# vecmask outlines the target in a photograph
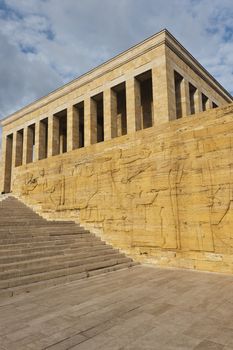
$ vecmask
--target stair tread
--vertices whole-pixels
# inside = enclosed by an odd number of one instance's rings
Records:
[[[15,259],[14,260],[22,261],[27,260],[28,256],[29,257],[33,260],[33,258],[51,256],[67,256],[76,253],[76,248],[71,248],[68,250],[59,250],[52,252],[40,252],[27,254],[27,256],[22,255],[18,255],[10,256],[0,257],[0,263],[4,264],[4,261]],[[88,246],[90,248],[96,245],[93,244]],[[101,245],[105,245],[103,241],[101,244]],[[80,248],[77,248],[78,252]]]
[[[43,288],[47,287],[47,288],[56,286],[56,285],[74,282],[85,278],[91,278],[95,276],[96,275],[103,274],[107,272],[110,272],[121,269],[124,269],[138,265],[138,263],[132,262],[128,263],[124,263],[109,267],[110,268],[105,268],[97,270],[95,275],[94,271],[86,272],[54,278],[49,280],[43,281],[39,281],[28,284],[15,287],[13,287],[6,289],[0,289],[0,298],[3,297],[10,297],[18,295],[22,293],[28,293],[33,291],[37,291]]]
[[[87,257],[83,259],[81,258],[77,258],[72,260],[56,261],[52,261],[51,264],[34,267],[29,266],[22,269],[17,269],[1,272],[0,273],[0,281],[3,281],[7,279],[33,275],[55,271],[69,268],[70,269],[80,266],[80,267],[88,264],[101,262],[106,261],[110,261],[114,259],[127,259],[131,260],[123,255],[125,254],[114,252],[108,252],[108,254],[95,255]]]
[[[19,270],[23,268],[27,268],[28,266],[33,267],[34,265],[37,266],[41,266],[54,265],[63,263],[67,262],[78,261],[82,259],[85,259],[98,256],[110,254],[121,254],[118,250],[110,248],[106,249],[98,249],[94,251],[89,252],[83,252],[78,255],[62,256],[56,256],[40,258],[36,259],[10,263],[5,265],[0,266],[0,273],[3,272],[15,270]]]
[[[7,264],[4,264],[0,265],[0,269],[4,269],[14,267],[15,265],[19,265],[19,266],[28,264],[32,264],[49,263],[49,261],[56,259],[56,260],[61,261],[62,261],[69,258],[71,260],[75,259],[79,259],[80,254],[81,254],[85,255],[86,253],[90,251],[91,250],[87,250],[81,251],[81,249],[78,256],[77,254],[71,255],[73,254],[65,255],[56,255],[52,256],[40,257],[33,259],[24,260],[12,262]],[[108,252],[109,250],[113,251],[117,250],[107,246],[103,245],[98,247],[89,254],[93,253],[94,254],[100,252]],[[100,248],[103,247],[102,249]]]
[[[6,280],[1,280],[0,283],[0,288],[5,289],[11,287],[12,284],[18,285],[30,283],[32,279],[42,280],[46,280],[54,277],[51,277],[54,275],[58,277],[60,276],[64,276],[68,274],[71,275],[72,273],[90,271],[100,269],[103,267],[109,267],[115,265],[116,265],[120,262],[131,262],[129,258],[124,257],[120,257],[118,258],[111,259],[105,260],[101,260],[98,262],[91,262],[85,265],[80,265],[73,267],[64,268],[40,273],[36,273],[32,275],[10,278]]]
[[[47,220],[17,199],[11,196],[0,201],[0,297],[7,297],[38,288],[68,282],[136,265],[133,261],[123,253],[107,244],[88,230],[71,220]]]

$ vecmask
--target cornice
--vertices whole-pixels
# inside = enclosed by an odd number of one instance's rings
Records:
[[[113,70],[131,61],[145,53],[150,51],[157,47],[165,44],[168,47],[190,67],[220,95],[229,102],[233,102],[233,98],[201,64],[187,51],[167,29],[164,29],[139,43],[120,53],[116,56],[103,63],[55,90],[31,103],[10,115],[0,121],[1,126],[5,126],[34,111],[45,106],[69,93],[70,93]]]
[[[197,74],[200,77],[207,83],[220,95],[230,103],[233,102],[233,97],[215,78],[198,62],[196,58],[189,53],[177,40],[170,32],[166,30],[165,45],[168,47]]]
[[[19,110],[13,113],[0,121],[1,125],[4,126],[36,110],[45,106],[59,98],[83,86],[113,70],[131,61],[145,53],[152,50],[157,47],[163,45],[165,42],[165,34],[166,30],[165,29],[152,36],[122,52],[121,53],[87,72],[55,90],[31,103]],[[103,71],[101,70],[105,67],[107,68]],[[139,53],[137,49],[141,49]],[[127,56],[130,52],[130,57]],[[146,44],[151,43],[150,46]],[[144,50],[142,47],[146,46]],[[132,51],[136,51],[133,54]]]

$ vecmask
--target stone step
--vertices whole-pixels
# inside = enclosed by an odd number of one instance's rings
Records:
[[[74,224],[72,225],[59,225],[58,223],[54,224],[50,224],[47,222],[49,224],[45,225],[46,224],[35,226],[37,225],[21,225],[17,226],[13,225],[11,228],[10,222],[8,226],[3,225],[2,227],[0,223],[0,232],[3,232],[11,230],[13,232],[20,232],[25,231],[36,230],[39,232],[43,232],[45,228],[47,228],[52,231],[52,232],[57,230],[72,231],[76,231],[78,232],[85,229],[79,225]],[[1,219],[0,222],[1,224]]]
[[[45,219],[40,216],[36,214],[30,213],[26,213],[23,211],[21,211],[16,214],[11,212],[11,218],[13,221],[18,220],[22,221],[24,219],[35,219],[44,221]],[[9,215],[9,211],[8,210],[3,212],[0,208],[0,221],[2,222],[6,221],[7,217],[5,216]],[[9,221],[8,222],[9,224]]]
[[[3,227],[5,226],[14,227],[18,225],[27,225],[31,227],[36,226],[53,226],[54,224],[54,222],[47,221],[44,219],[32,218],[24,218],[10,219],[10,223],[9,220],[8,218],[8,220],[4,218],[3,220],[1,217],[0,222],[1,220],[1,226]],[[57,225],[59,227],[66,226],[66,224],[61,222],[61,224]]]
[[[16,232],[18,231],[16,230],[12,231],[14,230],[5,231],[0,233],[0,240],[2,240],[6,238],[15,237],[19,238],[39,237],[43,238],[44,237],[60,237],[77,236],[84,234],[89,234],[90,236],[90,232],[88,231],[83,230],[79,229],[75,230],[61,230],[63,229],[56,230],[52,230],[45,228],[44,231],[34,230],[27,230],[27,228],[23,231]]]
[[[1,245],[22,243],[37,242],[42,242],[53,241],[61,239],[70,240],[74,240],[78,238],[78,235],[76,234],[71,235],[49,236],[43,235],[45,236],[28,236],[23,238],[19,238],[15,235],[12,237],[1,239]]]
[[[62,232],[58,233],[54,232],[43,232],[34,232],[30,233],[26,232],[23,233],[19,232],[20,233],[14,232],[7,232],[0,234],[0,242],[4,243],[2,242],[5,240],[17,238],[18,239],[24,239],[39,238],[44,239],[51,238],[55,240],[58,239],[65,239],[71,237],[75,238],[76,237],[77,239],[81,237],[93,237],[93,235],[86,231],[74,232],[70,231],[72,232]]]
[[[33,224],[36,220],[39,224],[50,226],[57,226],[62,227],[66,226],[66,227],[70,226],[74,226],[77,224],[73,221],[63,221],[47,220],[44,218],[38,217],[33,219]],[[0,218],[1,226],[8,225],[10,226],[14,218],[11,218],[11,213],[8,213],[8,217]],[[18,221],[18,222],[23,224],[24,223],[23,218],[18,217],[14,219]],[[15,226],[15,223],[14,225],[11,226]],[[10,221],[9,219],[10,216]],[[0,210],[1,212],[1,208]],[[29,219],[28,221],[30,221]]]
[[[42,216],[41,216],[37,213],[31,210],[27,210],[29,209],[26,207],[20,207],[16,208],[5,206],[2,204],[0,206],[0,213],[7,213],[7,211],[11,210],[12,215],[19,215],[19,213],[26,213],[28,215],[40,216],[42,219]]]
[[[20,231],[18,232],[14,230],[5,231],[0,233],[0,241],[6,239],[13,238],[15,237],[19,239],[21,238],[25,238],[42,237],[40,238],[47,237],[54,237],[54,239],[62,237],[67,237],[72,236],[81,237],[85,235],[88,236],[92,236],[89,231],[81,230],[60,230],[62,231],[54,230],[55,231],[45,229],[43,233],[43,231],[33,230],[27,231],[27,229],[23,230],[25,231]]]
[[[79,237],[69,238],[63,237],[65,238],[56,237],[55,239],[52,237],[47,237],[51,239],[49,240],[34,241],[28,240],[28,241],[24,243],[20,243],[16,242],[11,244],[12,243],[3,244],[0,238],[0,246],[1,250],[8,250],[6,251],[13,250],[31,248],[39,248],[48,247],[56,245],[60,246],[61,245],[70,245],[75,244],[75,243]],[[81,233],[80,236],[84,238],[87,234],[82,235]]]
[[[35,274],[28,276],[18,277],[6,280],[0,280],[0,289],[12,288],[17,286],[29,284],[37,282],[65,276],[75,274],[86,272],[86,273],[91,271],[109,267],[120,264],[125,263],[131,263],[131,258],[125,257],[121,257],[113,259],[99,260],[98,262],[90,263],[83,265],[67,268],[40,273]]]
[[[88,240],[95,239],[90,234],[72,233],[71,234],[61,235],[31,235],[22,235],[12,234],[4,235],[4,237],[0,239],[0,246],[5,245],[17,243],[24,243],[35,242],[42,241],[40,242],[46,241],[67,240],[67,242],[71,240],[84,241],[85,239]],[[96,241],[97,240],[101,239],[98,237],[96,237]]]
[[[58,235],[52,233],[48,235],[30,234],[15,234],[10,233],[6,234],[2,235],[4,236],[0,236],[0,248],[1,250],[1,245],[5,245],[4,244],[4,242],[13,239],[21,240],[22,239],[27,239],[28,241],[29,242],[35,238],[38,240],[39,239],[50,239],[54,240],[63,238],[65,241],[67,238],[67,243],[69,240],[69,238],[72,238],[78,242],[87,241],[89,241],[95,239],[96,241],[101,239],[98,237],[94,237],[90,234],[76,233],[69,233],[62,235],[63,234]],[[5,244],[9,244],[7,243],[5,243]]]
[[[103,252],[98,252],[96,255],[83,257],[73,256],[73,259],[69,259],[67,256],[63,261],[59,261],[54,258],[50,260],[50,264],[46,264],[34,266],[30,265],[27,267],[21,268],[0,272],[0,281],[2,281],[14,278],[20,278],[24,276],[28,276],[43,273],[64,269],[68,269],[80,266],[83,266],[92,263],[97,263],[101,261],[105,261],[114,259],[118,259],[125,258],[124,254],[110,250]]]
[[[77,248],[72,248],[61,250],[62,249],[57,249],[53,251],[43,252],[37,253],[39,252],[33,253],[29,253],[24,255],[20,255],[0,257],[0,264],[7,264],[13,262],[17,262],[22,261],[31,260],[39,258],[54,256],[67,255],[78,253],[76,252],[80,250],[82,244],[80,243]],[[105,245],[105,242],[101,242],[95,243],[97,242],[89,242],[89,245],[85,242],[83,242],[83,244],[86,248],[88,245],[89,249],[95,247],[95,245],[101,245],[99,244]]]
[[[63,255],[59,256],[52,256],[33,259],[34,260],[18,261],[14,262],[0,265],[0,272],[10,271],[10,270],[26,268],[30,267],[34,267],[52,264],[56,261],[56,263],[67,261],[67,255]],[[69,261],[71,261],[79,259],[84,259],[88,257],[95,256],[99,254],[103,255],[103,254],[111,252],[115,253],[119,251],[116,249],[114,249],[110,246],[101,244],[101,245],[93,247],[91,250],[90,247],[77,249],[76,250],[74,255],[70,254],[69,257]]]
[[[17,294],[72,281],[123,268],[130,267],[134,265],[133,261],[122,253],[107,244],[98,237],[86,230],[81,226],[73,221],[48,221],[36,213],[16,199],[12,197],[8,197],[0,202],[0,298],[8,297]]]
[[[6,228],[6,225],[2,225],[2,227],[0,223],[0,232],[5,232],[3,231],[9,228],[9,229],[14,230],[20,232],[26,229],[28,230],[32,230],[38,229],[36,230],[42,231],[46,228],[53,231],[60,229],[63,230],[83,230],[85,229],[81,226],[77,224],[73,223],[74,224],[65,225],[57,223],[46,221],[47,225],[44,222],[42,226],[28,225],[21,225],[17,226],[13,225],[11,228],[10,222]],[[1,224],[1,219],[0,222]]]
[[[2,247],[0,244],[0,257],[6,257],[11,256],[11,257],[15,256],[28,254],[33,253],[52,252],[58,250],[64,250],[69,249],[80,248],[79,243],[88,242],[93,242],[93,238],[86,238],[86,237],[79,240],[77,238],[73,244],[69,243],[59,244],[54,244],[49,246],[35,247],[30,247],[14,249],[2,249]]]
[[[134,266],[138,264],[134,262],[130,262],[128,263],[124,263],[115,265],[108,267],[90,271],[82,272],[77,274],[67,275],[62,277],[54,278],[49,280],[41,281],[6,289],[0,289],[0,300],[19,295],[25,293],[35,292],[45,288],[48,288],[63,284],[69,283],[86,278],[91,278],[98,275],[107,273],[123,269],[127,269]]]

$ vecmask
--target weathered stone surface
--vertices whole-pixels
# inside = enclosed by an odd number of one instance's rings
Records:
[[[13,190],[29,204],[41,204],[41,210],[55,216],[73,216],[82,224],[100,234],[105,240],[122,249],[138,260],[155,264],[233,273],[232,222],[233,183],[232,172],[232,154],[233,104],[224,108],[211,110],[194,117],[188,117],[98,144],[15,169],[15,176],[13,182]]]
[[[10,196],[0,202],[0,299],[22,293],[40,289],[50,286],[61,284],[120,269],[124,269],[135,265],[132,260],[110,246],[106,244],[97,237],[71,221],[47,221],[34,212],[17,199]]]
[[[217,349],[229,350],[233,348],[233,308],[231,300],[233,289],[233,276],[189,271],[157,268],[153,267],[138,266],[132,268],[64,285],[42,290],[32,294],[13,298],[0,303],[1,314],[0,321],[0,349],[9,350],[49,349],[58,350],[70,349],[84,350],[99,349],[110,350],[147,350],[198,350]]]

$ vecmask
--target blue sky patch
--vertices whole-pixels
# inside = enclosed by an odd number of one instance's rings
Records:
[[[4,0],[0,0],[0,8],[1,18],[7,19],[16,18],[20,20],[21,19],[23,19],[23,17],[21,13],[18,10],[14,9],[7,5],[5,1]]]
[[[26,54],[37,54],[37,52],[36,48],[32,46],[29,46],[21,44],[19,45],[21,52],[22,52]]]
[[[224,32],[223,39],[225,42],[232,41],[233,39],[233,27],[226,26],[224,29]]]

